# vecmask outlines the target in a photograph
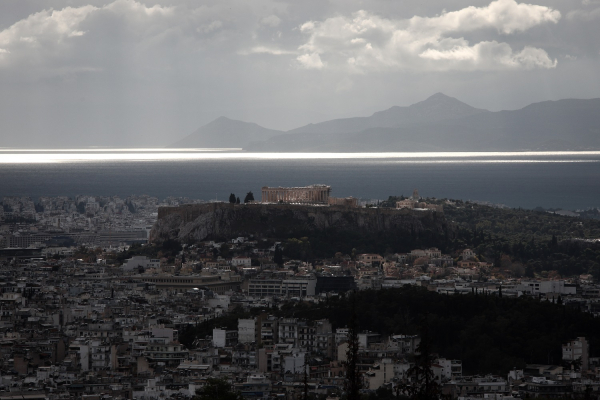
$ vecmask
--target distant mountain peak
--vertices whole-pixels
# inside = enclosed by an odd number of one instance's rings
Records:
[[[440,92],[434,94],[422,101],[414,104],[409,107],[428,105],[432,105],[453,104],[465,104],[463,105],[468,106],[467,104],[453,97],[448,96]]]
[[[455,98],[448,96],[440,92],[438,92],[430,96],[427,100],[436,99],[455,99]]]
[[[209,148],[244,148],[251,142],[261,141],[282,133],[282,131],[273,130],[265,128],[253,122],[246,122],[229,118],[224,116],[220,116],[214,120],[196,130],[196,131],[171,145],[170,147],[186,147]]]
[[[221,116],[210,122],[209,123],[209,124],[220,123],[248,123],[246,122],[234,119],[229,118],[224,116]]]

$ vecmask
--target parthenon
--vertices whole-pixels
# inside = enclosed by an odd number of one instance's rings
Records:
[[[276,203],[280,202],[285,203],[322,204],[329,204],[329,195],[331,190],[330,186],[319,184],[302,187],[262,187],[262,197],[261,201],[264,203]]]

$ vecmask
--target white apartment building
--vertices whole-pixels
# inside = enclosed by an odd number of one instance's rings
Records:
[[[235,267],[239,266],[244,267],[250,267],[251,265],[251,258],[249,257],[244,257],[238,256],[240,257],[233,257],[231,260],[231,266],[235,266]]]
[[[160,266],[160,260],[156,259],[150,259],[144,256],[135,256],[126,260],[122,267],[123,271],[137,271],[138,268],[141,267],[145,269],[154,268],[158,269]]]
[[[577,339],[570,342],[562,346],[562,358],[564,361],[571,362],[578,360],[581,360],[581,371],[584,372],[589,369],[589,344],[585,337],[578,337]]]
[[[425,250],[425,255],[430,258],[439,258],[443,255],[442,254],[440,250],[436,248],[430,248]]]
[[[517,285],[516,289],[533,294],[543,294],[552,293],[569,295],[572,294],[572,295],[576,294],[576,285],[572,285],[568,284],[563,280],[542,281],[532,280],[530,281],[521,281],[521,285]]]
[[[239,343],[251,343],[256,341],[256,319],[238,319],[238,339]]]
[[[218,348],[230,347],[237,344],[238,338],[238,331],[234,330],[229,330],[214,328],[213,331],[213,339],[212,341],[214,346]]]

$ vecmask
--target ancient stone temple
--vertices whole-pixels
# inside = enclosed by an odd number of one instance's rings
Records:
[[[329,204],[329,195],[331,190],[331,186],[317,184],[304,187],[262,187],[262,197],[261,201],[264,203],[291,203],[314,204]]]

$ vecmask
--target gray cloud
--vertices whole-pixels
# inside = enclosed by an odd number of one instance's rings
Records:
[[[271,128],[287,129],[328,118],[366,114],[395,105],[407,105],[440,91],[480,107],[495,109],[521,107],[530,102],[567,97],[600,97],[598,79],[600,33],[597,29],[597,4],[591,0],[550,0],[540,4],[512,1],[454,0],[443,3],[447,10],[434,3],[409,0],[400,2],[322,1],[299,2],[267,0],[176,1],[172,0],[134,1],[6,0],[0,7],[0,146],[37,145],[161,145],[172,142],[220,115],[253,121]]]
[[[506,35],[524,31],[544,23],[558,23],[561,13],[548,7],[526,4],[520,4],[512,0],[497,0],[484,7],[466,7],[458,11],[446,12],[434,17],[424,17],[416,16],[406,20],[394,20],[380,17],[363,10],[357,12],[350,16],[337,16],[320,22],[308,21],[300,27],[301,32],[309,34],[309,39],[298,48],[304,52],[296,58],[305,68],[318,69],[333,65],[357,72],[381,68],[394,69],[444,70],[450,69],[467,70],[481,69],[485,70],[530,68],[554,68],[557,60],[551,60],[543,49],[527,46],[515,53],[508,44],[495,41],[482,41],[472,45],[466,40],[456,34],[489,28],[495,29],[498,33]],[[332,61],[323,63],[322,56],[326,56]]]

